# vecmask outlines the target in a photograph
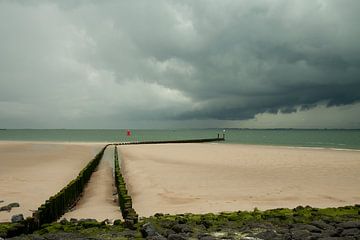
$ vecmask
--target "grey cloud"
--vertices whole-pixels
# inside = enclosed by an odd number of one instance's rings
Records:
[[[27,109],[25,116],[20,117],[35,123],[37,118],[47,118],[55,125],[73,126],[80,121],[86,121],[88,126],[97,126],[103,122],[115,127],[117,122],[135,120],[168,121],[201,119],[226,120],[239,120],[250,119],[261,113],[290,113],[308,110],[324,103],[329,107],[357,103],[360,99],[360,32],[358,28],[360,4],[357,0],[347,0],[346,4],[335,0],[323,1],[269,1],[263,0],[241,1],[160,1],[52,1],[0,1],[0,88],[0,121],[18,120],[23,108]]]

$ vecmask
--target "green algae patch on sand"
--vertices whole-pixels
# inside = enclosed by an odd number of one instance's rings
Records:
[[[334,208],[328,208],[318,209],[319,214],[324,215],[322,216],[337,217],[347,217],[351,216],[355,217],[359,215],[360,213],[360,205],[356,205],[354,206],[350,206]]]
[[[1,238],[5,238],[6,237],[9,230],[14,227],[14,224],[10,223],[1,223],[0,226],[0,236]]]

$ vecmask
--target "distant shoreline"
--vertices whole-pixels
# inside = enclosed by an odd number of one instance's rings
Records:
[[[228,128],[224,127],[226,128],[161,128],[157,129],[139,128],[130,128],[132,129],[139,130],[160,131],[164,131],[173,130],[177,131],[186,130],[224,130],[222,129],[229,130],[326,130],[324,131],[329,130],[331,131],[336,130],[351,130],[360,131],[360,128]],[[114,130],[119,131],[123,130],[127,130],[127,128],[0,128],[0,130],[81,130]]]
[[[76,145],[94,145],[94,144],[98,145],[115,144],[120,143],[122,142],[102,141],[104,142],[90,141],[67,141],[47,140],[0,140],[0,143],[8,143],[10,144],[14,143],[45,144],[55,144]],[[318,150],[322,150],[343,151],[351,151],[360,152],[360,149],[356,148],[342,148],[324,147],[302,146],[279,145],[263,144],[255,144],[235,143],[214,142],[212,143],[205,143],[208,144],[221,144],[232,145],[247,146],[272,147],[301,149]],[[200,143],[198,144],[202,144],[204,143]]]
[[[88,142],[92,143],[97,142],[111,143],[116,142],[151,141],[170,141],[188,139],[193,139],[216,138],[225,134],[225,140],[224,144],[239,144],[262,145],[300,147],[321,148],[348,149],[360,149],[360,130],[345,129],[341,130],[319,129],[316,130],[306,129],[222,129],[193,129],[151,130],[131,129],[131,136],[127,136],[127,129],[120,129],[114,130],[108,129],[104,130],[98,129],[87,130],[83,129],[58,129],[60,130],[48,129],[39,130],[31,129],[26,130],[14,129],[9,129],[0,131],[0,141],[37,141],[44,142],[48,141],[53,142]]]

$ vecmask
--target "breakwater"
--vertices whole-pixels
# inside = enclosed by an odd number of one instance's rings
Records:
[[[179,140],[161,141],[139,141],[127,142],[115,143],[112,145],[128,145],[147,144],[165,144],[184,143],[203,143],[212,142],[225,141],[225,137],[223,134],[223,137],[218,136],[217,138],[209,138],[197,139],[183,140]]]
[[[68,184],[54,196],[52,196],[33,213],[32,217],[29,217],[22,221],[13,225],[7,232],[7,237],[11,237],[26,233],[31,233],[36,230],[40,229],[40,227],[44,224],[50,223],[58,219],[69,209],[76,204],[85,186],[89,180],[93,172],[96,168],[101,160],[105,150],[108,145],[106,145],[85,167],[83,170],[81,170],[77,177]]]
[[[150,141],[128,142],[114,143],[105,145],[102,149],[80,172],[77,177],[68,184],[56,194],[47,200],[33,213],[32,217],[29,217],[22,221],[17,223],[11,224],[6,233],[6,237],[11,237],[23,234],[29,234],[41,228],[45,224],[51,223],[57,220],[67,211],[77,203],[82,193],[92,174],[99,164],[107,147],[111,145],[115,145],[114,156],[114,177],[117,190],[119,206],[125,221],[130,226],[138,222],[138,216],[132,205],[132,200],[127,190],[125,180],[121,173],[118,160],[119,160],[117,148],[118,145],[149,144],[160,144],[183,143],[202,143],[220,141],[225,141],[224,135],[221,139],[219,136],[216,138],[183,140],[163,141]]]
[[[138,220],[138,216],[135,210],[133,209],[132,204],[132,199],[127,190],[126,185],[124,178],[121,173],[119,163],[117,147],[115,145],[114,152],[114,173],[115,183],[117,190],[118,197],[118,201],[122,215],[126,223],[130,225],[136,224]]]

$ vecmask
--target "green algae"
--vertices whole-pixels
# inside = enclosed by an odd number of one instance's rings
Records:
[[[246,235],[242,230],[245,226],[253,224],[253,232],[257,229],[256,226],[260,226],[259,231],[261,231],[261,226],[266,226],[266,224],[274,224],[279,226],[297,223],[310,223],[317,220],[326,221],[360,221],[360,205],[333,208],[313,208],[308,206],[304,207],[300,206],[294,209],[281,208],[263,211],[256,209],[252,211],[223,212],[216,214],[212,213],[202,214],[191,214],[191,213],[172,215],[166,214],[159,214],[146,218],[142,218],[130,229],[126,223],[118,221],[113,225],[108,225],[104,222],[88,221],[84,221],[70,222],[66,221],[47,224],[42,225],[40,230],[34,233],[40,235],[51,233],[58,233],[62,232],[69,233],[75,233],[84,236],[96,237],[102,239],[116,239],[141,238],[141,227],[148,222],[152,224],[160,234],[166,236],[170,230],[181,227],[190,232],[192,236],[197,236],[198,234],[205,233],[212,235],[226,234],[226,236],[236,238]],[[14,231],[21,226],[21,223],[6,223],[0,225],[0,237],[6,237],[9,232]]]
[[[7,232],[14,227],[14,224],[10,223],[1,223],[0,226],[0,237],[5,238],[7,236]]]

